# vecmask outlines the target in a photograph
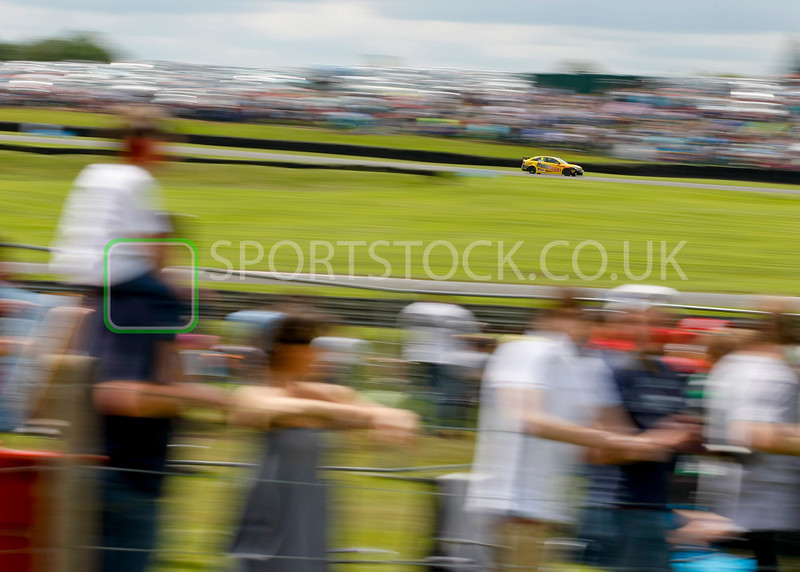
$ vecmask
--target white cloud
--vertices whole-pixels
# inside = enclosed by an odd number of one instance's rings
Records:
[[[784,38],[778,33],[677,33],[598,29],[575,26],[520,23],[491,23],[389,18],[380,13],[365,2],[329,0],[317,3],[281,3],[257,14],[239,15],[237,19],[243,26],[263,36],[265,43],[280,42],[287,46],[287,56],[304,54],[315,49],[321,58],[334,54],[347,54],[347,63],[353,63],[361,53],[381,53],[397,56],[411,65],[457,65],[463,67],[493,67],[514,71],[556,71],[563,60],[593,60],[609,71],[639,73],[678,72],[690,73],[704,70],[725,71],[756,74],[774,72]]]
[[[347,66],[361,63],[361,54],[381,54],[397,56],[409,66],[441,66],[535,72],[557,71],[562,60],[592,60],[605,70],[621,73],[693,73],[705,71],[753,74],[776,73],[787,39],[781,30],[727,33],[721,24],[718,31],[669,32],[628,30],[523,20],[509,22],[447,19],[440,9],[437,19],[425,19],[423,13],[400,17],[389,17],[379,3],[360,0],[276,1],[257,4],[247,12],[247,3],[240,3],[235,11],[212,10],[207,2],[195,13],[114,12],[84,1],[84,10],[23,5],[10,0],[0,0],[0,11],[7,29],[15,33],[2,39],[17,40],[54,35],[71,30],[93,30],[101,33],[129,54],[142,59],[166,59],[199,63],[262,66],[330,64]]]

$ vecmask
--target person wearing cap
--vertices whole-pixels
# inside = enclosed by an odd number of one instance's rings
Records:
[[[165,256],[164,245],[146,241],[170,236],[172,229],[168,218],[160,212],[160,191],[153,173],[159,162],[162,135],[161,116],[151,107],[135,106],[124,110],[125,127],[120,132],[122,161],[90,164],[78,175],[65,202],[53,245],[52,270],[70,282],[84,287],[96,312],[88,350],[98,359],[97,378],[92,392],[93,403],[101,419],[101,452],[108,460],[100,479],[101,572],[140,572],[145,570],[156,542],[157,504],[163,481],[169,440],[174,419],[187,404],[224,406],[224,394],[203,386],[182,382],[174,333],[160,332],[179,329],[183,305],[176,290],[161,277]],[[108,245],[115,239],[139,239],[143,242],[123,242],[107,251]]]

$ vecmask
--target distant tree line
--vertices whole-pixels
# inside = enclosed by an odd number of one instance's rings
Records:
[[[67,60],[78,61],[110,62],[118,58],[118,53],[103,44],[95,35],[87,33],[75,33],[64,37],[44,39],[18,43],[6,42],[0,42],[0,60],[57,61]]]

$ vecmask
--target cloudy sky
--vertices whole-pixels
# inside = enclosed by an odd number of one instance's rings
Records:
[[[788,61],[790,41],[800,39],[800,4],[799,0],[567,0],[545,2],[535,0],[159,0],[0,0],[0,40],[15,41],[52,36],[75,30],[99,32],[131,60],[169,60],[196,63],[250,66],[319,65],[353,66],[364,63],[366,54],[393,56],[410,67],[449,67],[537,72],[562,71],[567,61],[589,61],[606,72],[683,74],[724,73],[763,75],[781,72]]]

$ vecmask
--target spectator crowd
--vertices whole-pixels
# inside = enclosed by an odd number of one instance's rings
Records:
[[[538,85],[532,75],[464,70],[415,69],[377,66],[354,68],[270,69],[235,68],[168,63],[5,62],[0,62],[0,106],[42,106],[101,111],[114,104],[139,102],[162,106],[175,116],[210,120],[323,126],[379,133],[409,133],[485,139],[611,156],[619,159],[796,169],[800,164],[800,148],[797,143],[800,108],[800,84],[793,78],[754,79],[703,77],[643,77],[624,87],[610,83],[590,95]]]

